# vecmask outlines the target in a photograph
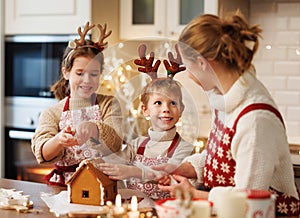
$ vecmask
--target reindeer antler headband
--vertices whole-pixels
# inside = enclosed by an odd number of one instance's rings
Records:
[[[111,29],[108,33],[106,33],[106,29],[107,27],[105,23],[104,26],[103,26],[99,24],[95,25],[96,24],[90,25],[90,23],[88,22],[84,25],[83,31],[81,27],[78,27],[77,31],[79,36],[80,36],[80,39],[76,39],[73,41],[69,41],[68,47],[72,49],[69,53],[65,59],[66,61],[71,54],[72,52],[78,48],[87,47],[95,48],[102,52],[106,46],[107,46],[108,42],[104,42],[104,39],[111,35],[112,31]],[[98,40],[96,43],[95,41],[93,45],[85,45],[85,38],[88,32],[96,26],[99,29],[100,33],[100,35]]]
[[[148,74],[152,79],[156,79],[157,77],[157,71],[159,66],[161,62],[160,60],[157,60],[154,65],[155,66],[152,66],[154,59],[154,52],[151,52],[150,55],[149,59],[146,58],[146,49],[147,49],[145,44],[141,44],[138,49],[140,59],[135,59],[134,62],[137,66],[138,65],[143,67],[138,67],[138,71],[141,72]],[[175,48],[177,54],[177,58],[175,59],[172,53],[173,52],[168,52],[169,63],[167,59],[163,61],[165,67],[167,71],[167,76],[171,79],[179,72],[184,71],[186,68],[183,66],[179,66],[183,64],[182,61],[178,48],[178,46],[176,43]]]

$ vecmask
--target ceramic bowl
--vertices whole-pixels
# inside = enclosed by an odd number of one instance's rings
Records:
[[[210,218],[211,216],[212,202],[206,200],[200,199],[193,199],[190,203],[187,208],[183,206],[179,206],[181,205],[179,201],[177,199],[173,198],[169,198],[167,199],[157,200],[155,203],[155,207],[157,214],[159,218],[182,217],[187,217],[191,215],[195,216],[193,217]]]

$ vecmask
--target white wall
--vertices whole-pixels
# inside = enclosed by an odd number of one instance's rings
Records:
[[[284,118],[290,143],[300,144],[300,24],[300,0],[250,0],[250,17],[249,19],[251,24],[260,24],[263,30],[262,34],[263,38],[260,45],[259,51],[255,59],[255,63],[257,71],[257,75],[270,91],[272,95],[277,103]],[[266,45],[271,45],[271,49],[266,49]]]
[[[0,117],[0,166],[0,177],[4,177],[4,106],[4,79],[4,59],[3,61],[4,55],[4,16],[4,0],[0,0]]]

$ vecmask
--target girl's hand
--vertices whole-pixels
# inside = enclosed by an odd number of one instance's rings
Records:
[[[57,139],[60,145],[64,147],[73,146],[78,144],[78,142],[75,136],[75,131],[72,130],[70,126],[67,126],[55,136]]]
[[[108,175],[110,179],[119,180],[121,180],[129,178],[133,175],[135,171],[139,170],[137,167],[125,165],[123,164],[117,164],[101,163],[100,165],[100,169],[104,174]]]
[[[78,145],[82,145],[87,141],[92,138],[97,139],[98,139],[98,128],[96,124],[96,123],[88,121],[84,121],[86,122],[81,122],[76,128],[76,136],[78,143]]]

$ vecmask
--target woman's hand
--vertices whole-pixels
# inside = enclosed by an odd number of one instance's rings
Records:
[[[188,178],[181,176],[177,175],[173,175],[173,177],[177,182],[177,184],[165,186],[166,185],[159,184],[158,186],[160,190],[165,191],[170,193],[171,197],[178,197],[175,195],[179,192],[176,191],[178,190],[182,193],[188,192],[192,197],[193,198],[197,198],[208,199],[208,192],[198,190],[189,182]]]
[[[165,191],[170,193],[171,197],[176,197],[176,190],[180,190],[182,193],[185,192],[190,192],[190,195],[191,193],[193,197],[193,193],[195,189],[186,177],[181,176],[177,175],[173,175],[173,177],[177,182],[177,184],[164,186],[164,185],[159,184],[158,187],[161,189],[159,190]]]
[[[153,166],[152,169],[165,172],[168,174],[174,174],[183,176],[189,178],[197,178],[197,175],[195,170],[193,166],[190,162],[184,162],[179,165],[178,165],[167,163],[156,166]]]
[[[130,166],[122,164],[115,164],[105,163],[101,163],[99,168],[104,174],[108,175],[110,179],[119,180],[123,180],[131,177],[135,177],[139,174],[141,174],[141,170],[138,168],[134,166]]]
[[[97,139],[98,139],[98,128],[96,124],[96,123],[88,121],[84,121],[86,122],[81,122],[76,128],[76,136],[78,143],[78,145],[82,145],[87,141],[92,138]]]
[[[165,163],[155,166],[151,166],[151,167],[153,170],[162,171],[166,173],[167,174],[173,174],[173,173],[178,167],[177,165],[169,163]]]

